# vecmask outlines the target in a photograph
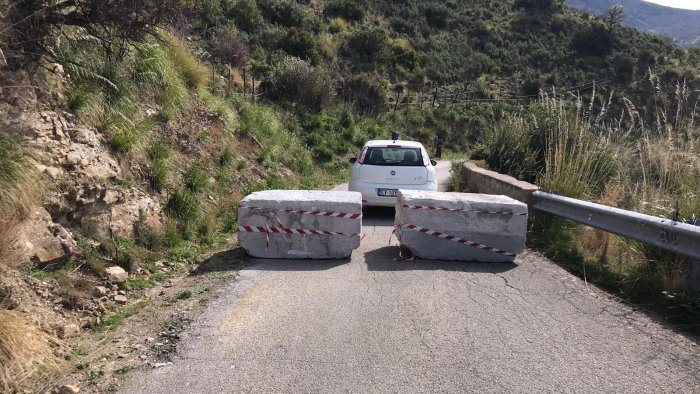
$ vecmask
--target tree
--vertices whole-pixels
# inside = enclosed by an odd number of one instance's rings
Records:
[[[229,16],[233,18],[238,26],[242,29],[248,32],[256,31],[263,23],[263,17],[254,0],[238,0],[231,8],[228,12]]]
[[[534,10],[546,10],[557,9],[561,8],[564,4],[566,0],[516,0],[515,4],[519,7]]]
[[[619,4],[610,6],[607,11],[606,22],[609,30],[613,30],[617,26],[620,24],[624,17],[624,7]]]
[[[184,3],[174,1],[164,2],[156,0],[21,0],[13,4],[7,12],[7,16],[13,28],[7,45],[9,50],[17,59],[23,56],[29,56],[35,59],[49,53],[54,33],[68,26],[80,28],[102,44],[108,57],[123,55],[128,43],[142,40],[149,35],[157,35],[157,27],[185,8]]]
[[[234,32],[229,32],[215,39],[212,45],[212,54],[228,65],[232,65],[235,67],[240,68],[246,66],[250,59],[250,48],[240,39],[239,35]]]

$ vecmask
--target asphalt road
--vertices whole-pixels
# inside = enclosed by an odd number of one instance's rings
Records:
[[[258,260],[249,265],[184,335],[173,365],[137,373],[126,392],[133,393],[310,392],[628,392],[700,392],[700,351],[696,344],[643,313],[609,298],[538,254],[527,251],[511,264],[490,264],[396,260],[398,251],[396,239],[390,241],[393,210],[368,209],[365,215],[366,238],[350,259],[339,261],[300,261]]]

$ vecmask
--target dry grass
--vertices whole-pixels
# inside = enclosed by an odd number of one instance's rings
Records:
[[[0,264],[12,266],[14,262],[11,246],[16,237],[16,228],[19,222],[27,216],[34,207],[38,205],[42,189],[37,172],[28,154],[17,141],[4,135],[0,132]]]
[[[25,383],[27,379],[38,373],[49,372],[58,368],[51,343],[54,339],[46,333],[26,322],[17,314],[0,308],[0,392],[13,392]]]

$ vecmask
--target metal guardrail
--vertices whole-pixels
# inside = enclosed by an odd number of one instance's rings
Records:
[[[580,223],[625,237],[657,246],[664,249],[694,258],[700,259],[700,226],[693,225],[639,213],[574,199],[544,192],[537,191],[532,194],[533,200],[531,207],[546,212]]]

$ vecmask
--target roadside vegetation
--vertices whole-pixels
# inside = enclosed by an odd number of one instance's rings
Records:
[[[472,157],[494,170],[536,183],[545,191],[692,224],[700,223],[700,159],[698,144],[700,136],[694,107],[698,100],[697,92],[689,92],[686,84],[664,85],[652,75],[649,86],[650,94],[658,104],[657,123],[645,124],[631,101],[623,96],[616,103],[612,96],[595,98],[589,103],[546,93],[522,112],[510,114],[488,130],[472,152]],[[626,299],[649,306],[661,312],[665,318],[694,333],[700,332],[700,293],[690,277],[697,264],[688,258],[539,212],[533,212],[530,230],[529,243],[550,257],[587,276],[587,279],[613,289]],[[615,106],[622,106],[622,110],[614,111]]]
[[[356,1],[226,0],[159,2],[77,0],[44,7],[48,2],[0,2],[0,44],[0,68],[42,70],[57,62],[64,69],[63,82],[52,91],[58,108],[76,114],[79,120],[103,134],[126,172],[120,183],[147,192],[163,206],[163,225],[152,226],[146,213],[140,211],[132,239],[97,237],[87,228],[73,228],[80,250],[72,260],[50,267],[16,266],[9,248],[16,224],[43,202],[31,157],[20,141],[0,134],[0,268],[19,268],[32,277],[57,284],[66,309],[81,310],[108,265],[118,265],[133,275],[122,287],[136,295],[187,272],[187,263],[224,247],[237,229],[236,205],[245,194],[264,189],[323,189],[347,179],[347,164],[366,140],[385,137],[394,130],[433,149],[442,145],[444,157],[477,160],[491,169],[540,184],[546,191],[695,223],[700,216],[700,134],[697,122],[700,51],[674,46],[671,41],[619,26],[618,22],[563,8],[560,0],[474,1]],[[671,320],[697,332],[700,300],[689,280],[691,262],[684,258],[540,214],[532,218],[531,245],[575,269],[585,266],[588,278],[603,284],[630,300],[660,306]],[[16,330],[0,324],[0,358],[17,359],[22,370],[2,371],[0,386],[41,367],[46,348],[17,353],[17,343]],[[124,307],[110,302],[101,319],[90,326],[95,332],[113,329],[144,306],[140,302]],[[172,303],[190,298],[183,292]]]

